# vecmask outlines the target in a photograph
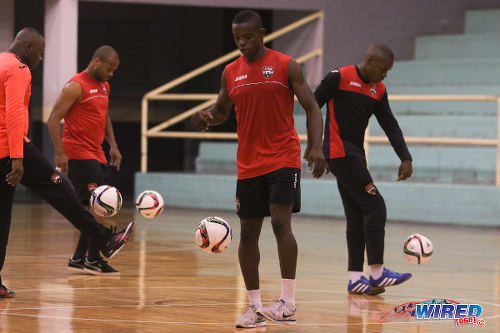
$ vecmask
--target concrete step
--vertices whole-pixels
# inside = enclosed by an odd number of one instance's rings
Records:
[[[409,86],[429,86],[433,87],[450,86],[462,86],[465,92],[470,85],[500,85],[500,59],[496,58],[483,58],[479,59],[458,59],[436,60],[423,60],[401,61],[396,62],[384,82],[388,87]]]
[[[421,36],[417,37],[415,45],[415,57],[417,60],[442,59],[462,59],[489,58],[495,58],[500,52],[500,31],[496,33],[468,34],[450,35],[443,35]]]
[[[497,138],[497,119],[496,115],[489,116],[489,115],[480,116],[472,115],[447,115],[407,114],[404,113],[400,114],[396,114],[396,118],[405,136],[449,137],[462,138]],[[307,134],[306,123],[306,115],[295,115],[295,128],[298,134]],[[373,135],[385,135],[377,121],[375,116],[370,117],[370,133]]]
[[[483,10],[470,10],[465,12],[465,33],[475,33],[496,32],[500,32],[500,9],[485,9]]]
[[[492,147],[481,147],[410,145],[409,149],[413,157],[414,174],[412,178],[416,181],[427,182],[494,184],[496,171],[496,149]],[[237,143],[201,142],[196,165],[197,173],[226,174],[235,175],[237,171],[236,158]],[[392,180],[397,178],[397,172],[400,162],[397,156],[389,144],[371,144],[369,148],[369,154],[368,158],[370,171],[375,180]],[[302,160],[303,175],[307,177],[310,173],[307,168],[307,162]],[[304,152],[305,146],[301,146]]]

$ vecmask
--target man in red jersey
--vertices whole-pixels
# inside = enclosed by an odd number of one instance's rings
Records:
[[[237,158],[238,174],[236,197],[237,210],[241,225],[241,234],[238,254],[241,268],[248,294],[250,305],[236,321],[236,327],[247,328],[266,325],[264,317],[272,321],[285,324],[295,324],[295,280],[297,257],[297,244],[291,229],[291,213],[300,211],[300,142],[294,128],[294,93],[306,111],[308,143],[304,158],[308,161],[314,177],[318,178],[323,174],[326,164],[321,148],[322,132],[322,118],[320,110],[297,62],[290,57],[265,47],[263,41],[265,33],[259,13],[249,10],[243,10],[236,15],[232,23],[232,30],[235,43],[243,55],[225,67],[221,77],[221,87],[216,104],[208,109],[197,113],[191,119],[192,126],[203,131],[211,126],[220,124],[226,120],[234,103],[237,120],[238,146]],[[258,268],[260,259],[258,243],[264,216],[271,216],[272,227],[277,241],[282,280],[281,298],[270,306],[262,307],[260,293]]]
[[[96,187],[106,184],[107,168],[107,160],[101,146],[105,137],[110,146],[110,165],[119,169],[122,157],[117,146],[110,117],[108,113],[108,99],[110,92],[109,80],[117,69],[119,65],[119,56],[111,46],[105,45],[97,49],[86,69],[72,77],[62,90],[54,106],[48,121],[48,126],[56,154],[56,165],[62,172],[67,173],[82,203],[88,206],[90,196]],[[81,233],[75,253],[68,261],[68,268],[78,272],[86,272],[97,275],[104,274],[119,274],[119,272],[110,266],[100,255],[98,245],[91,241],[85,233]],[[60,123],[63,117],[65,121],[62,136]],[[94,215],[101,224],[104,218]]]
[[[383,261],[386,214],[386,206],[383,198],[374,184],[367,167],[364,148],[364,136],[370,117],[374,114],[401,161],[397,180],[405,180],[412,175],[412,158],[409,152],[401,130],[389,106],[386,88],[382,82],[393,65],[394,57],[391,49],[383,44],[372,44],[367,50],[363,61],[357,66],[350,65],[334,70],[327,74],[314,93],[320,106],[328,105],[323,148],[330,169],[337,179],[338,190],[341,196],[347,221],[348,270],[351,274],[347,289],[350,294],[375,295],[384,292],[386,286],[398,285],[411,277],[410,273],[401,274],[384,268]],[[370,279],[363,277],[365,247],[370,269]]]
[[[129,239],[135,227],[135,222],[130,222],[125,229],[117,232],[98,223],[81,203],[70,181],[63,175],[54,170],[47,158],[30,142],[26,136],[28,131],[28,108],[31,91],[31,69],[36,67],[42,59],[45,44],[43,36],[33,28],[25,28],[18,33],[7,52],[0,53],[0,271],[3,267],[10,228],[13,199],[15,186],[20,183],[32,190],[48,202],[66,218],[78,229],[96,241],[103,255],[109,258],[113,257],[124,245]],[[15,293],[5,287],[0,279],[0,297],[14,297]]]

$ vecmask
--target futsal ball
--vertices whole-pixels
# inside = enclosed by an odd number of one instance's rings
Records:
[[[116,215],[119,211],[122,205],[122,197],[119,191],[115,187],[108,185],[103,185],[96,188],[93,192],[90,198],[90,207],[93,212],[97,215],[103,217],[110,217]]]
[[[200,222],[195,232],[195,240],[199,247],[205,251],[211,253],[218,253],[224,251],[230,243],[232,239],[232,230],[229,224],[221,217],[213,216],[211,217],[207,217]]]
[[[136,200],[136,207],[138,211],[143,217],[148,218],[153,218],[159,215],[163,212],[164,206],[164,201],[162,197],[158,192],[151,190],[146,190],[139,194]]]
[[[433,245],[431,241],[426,237],[422,235],[418,234],[411,234],[406,240],[403,247],[403,252],[405,257],[410,263],[417,264],[422,264],[430,260],[433,253]]]

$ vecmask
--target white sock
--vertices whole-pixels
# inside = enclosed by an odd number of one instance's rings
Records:
[[[363,276],[363,272],[357,271],[350,271],[350,279],[351,283],[353,283],[359,280],[360,280],[361,276]]]
[[[280,298],[283,299],[293,310],[295,307],[295,290],[296,280],[294,279],[282,279],[281,282],[281,294]]]
[[[382,265],[376,264],[378,265],[370,265],[370,274],[372,278],[376,280],[380,278],[382,276],[384,268],[384,266]]]
[[[256,306],[257,308],[262,307],[260,289],[256,290],[247,290],[247,292],[250,304]]]

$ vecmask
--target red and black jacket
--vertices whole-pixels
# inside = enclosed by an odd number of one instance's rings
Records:
[[[368,125],[369,118],[374,114],[401,161],[412,159],[406,144],[401,130],[389,106],[386,88],[383,83],[372,83],[364,81],[356,66],[350,65],[332,71],[326,75],[314,93],[320,108],[327,102],[327,110],[323,148],[326,159],[331,159],[349,156],[365,158],[365,152],[363,147],[365,131]]]

